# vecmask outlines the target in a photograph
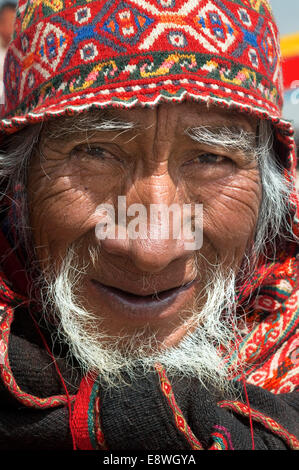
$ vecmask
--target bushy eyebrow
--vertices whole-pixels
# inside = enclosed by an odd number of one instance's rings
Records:
[[[237,126],[206,126],[202,125],[200,126],[186,129],[185,134],[189,136],[193,140],[201,144],[213,147],[216,147],[229,152],[234,151],[239,151],[251,157],[255,152],[256,144],[256,136],[254,133],[246,131],[242,128]]]
[[[136,123],[112,117],[105,113],[93,112],[95,113],[85,113],[73,117],[57,119],[45,125],[43,132],[47,139],[55,139],[67,140],[76,136],[87,135],[93,132],[117,132],[121,133],[129,131],[137,127]]]
[[[111,138],[113,142],[121,135],[131,131],[140,131],[131,140],[135,138],[143,130],[143,126],[138,122],[128,121],[119,116],[112,115],[108,110],[95,110],[70,117],[63,117],[44,123],[43,134],[47,141],[58,140],[60,145],[75,138],[81,140],[82,138],[82,143],[88,142],[94,133],[101,132],[111,132],[112,136]],[[242,152],[250,161],[255,157],[256,141],[256,136],[251,132],[246,131],[241,127],[237,125],[231,125],[215,124],[213,125],[202,125],[188,128],[183,132],[194,141],[203,145],[221,149],[228,152],[237,151]]]

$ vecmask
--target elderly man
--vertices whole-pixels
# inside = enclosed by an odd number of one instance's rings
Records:
[[[267,0],[227,0],[19,1],[15,37],[8,50],[5,69],[6,98],[1,117],[1,326],[0,442],[2,449],[104,449],[115,450],[298,449],[298,320],[297,199],[295,191],[295,154],[292,126],[281,118],[281,75],[277,30]]]
[[[9,0],[11,1],[4,0],[0,0],[0,32],[1,44],[3,48],[7,48],[12,37],[13,31],[13,27],[15,18],[16,8],[17,3],[16,0]]]
[[[16,0],[7,1],[5,0],[0,0],[0,79],[2,83],[3,77],[3,68],[6,51],[13,34],[15,17],[16,9],[16,4],[17,4]]]

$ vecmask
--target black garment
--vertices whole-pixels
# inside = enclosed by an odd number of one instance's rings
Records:
[[[109,450],[147,450],[162,451],[191,450],[190,445],[176,426],[174,416],[160,387],[158,375],[154,372],[148,376],[139,380],[133,384],[114,390],[107,390],[104,383],[100,384],[101,425]],[[26,407],[10,394],[4,385],[0,381],[0,450],[30,449],[35,450],[55,450],[72,449],[72,443],[69,427],[67,406],[62,406],[43,410]],[[211,437],[213,430],[225,428],[229,434],[233,449],[240,450],[252,448],[249,419],[216,405],[223,399],[218,392],[202,387],[197,380],[181,380],[172,376],[171,381],[176,401],[194,434],[206,450],[212,445]],[[26,309],[17,311],[10,336],[9,357],[14,376],[19,386],[23,391],[39,397],[64,394],[64,390],[51,359],[45,350]],[[276,421],[291,434],[299,436],[299,406],[298,393],[276,395],[254,386],[246,385],[251,407]],[[289,449],[286,442],[259,423],[253,422],[255,449]],[[63,358],[56,360],[71,394],[76,394],[82,377],[77,369],[71,368]],[[239,400],[246,403],[242,384],[238,384]],[[50,334],[43,330],[49,342]],[[65,352],[59,351],[62,358]]]

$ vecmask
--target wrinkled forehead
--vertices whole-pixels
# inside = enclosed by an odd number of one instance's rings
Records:
[[[91,110],[87,112],[70,117],[57,118],[45,123],[44,126],[45,131],[51,133],[57,131],[65,134],[66,138],[68,133],[72,134],[72,130],[78,132],[88,130],[89,124],[106,121],[111,123],[111,130],[114,123],[122,124],[128,128],[133,130],[138,128],[139,131],[144,131],[154,126],[162,129],[166,132],[172,129],[182,133],[187,129],[199,126],[205,126],[217,128],[236,128],[247,132],[256,133],[258,119],[247,113],[243,113],[236,110],[227,110],[215,105],[208,105],[204,103],[185,102],[183,103],[164,103],[157,106],[149,108],[140,106],[128,109],[124,108],[110,108],[102,110]]]

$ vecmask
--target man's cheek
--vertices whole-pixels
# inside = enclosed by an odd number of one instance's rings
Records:
[[[43,246],[42,251],[48,251],[48,255],[51,259],[64,255],[68,246],[88,232],[94,232],[96,224],[96,205],[87,194],[80,194],[69,189],[69,191],[60,192],[57,196],[48,196],[46,191],[40,201],[32,200],[30,206],[30,223],[33,230],[35,245],[38,247]]]
[[[240,191],[236,191],[235,197],[231,197],[223,196],[215,199],[213,203],[207,204],[204,208],[203,224],[204,236],[213,246],[217,253],[225,255],[235,253],[237,257],[241,257],[246,249],[250,244],[254,237],[256,227],[259,204],[259,198],[256,194],[252,193],[252,197],[248,197],[248,193],[244,194],[242,199]]]

